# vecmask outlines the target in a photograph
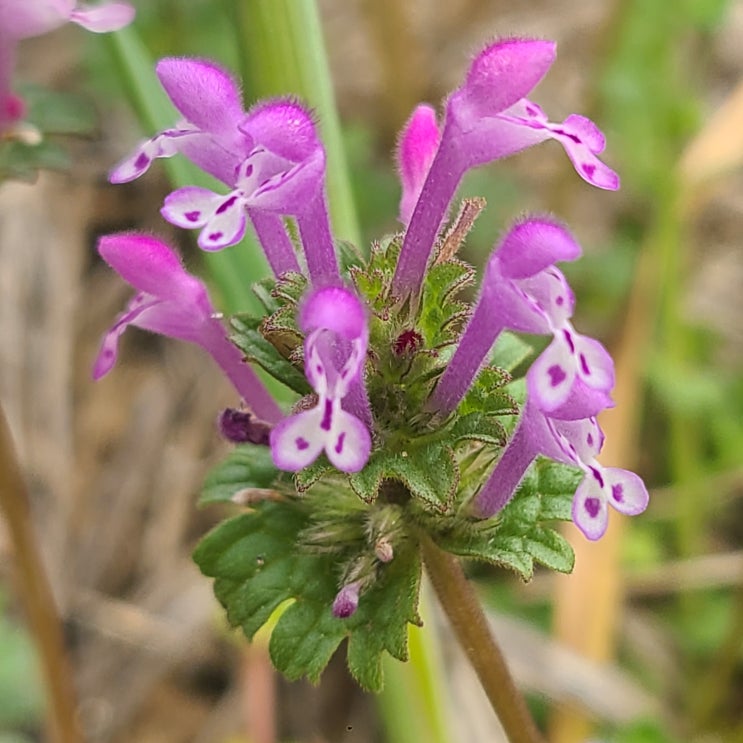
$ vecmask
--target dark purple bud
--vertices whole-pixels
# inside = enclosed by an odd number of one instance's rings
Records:
[[[219,416],[217,423],[219,431],[224,438],[233,443],[249,443],[268,446],[271,426],[257,418],[249,412],[230,408],[226,408]]]
[[[347,618],[354,614],[357,609],[359,600],[360,581],[355,581],[344,586],[338,593],[333,603],[332,612],[334,617],[342,619]]]
[[[402,332],[394,342],[393,347],[394,353],[399,356],[406,354],[411,354],[420,348],[423,342],[423,337],[415,330],[409,329]]]

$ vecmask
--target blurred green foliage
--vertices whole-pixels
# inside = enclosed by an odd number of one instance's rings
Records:
[[[11,619],[7,611],[6,599],[0,586],[0,743],[27,743],[30,739],[23,734],[37,729],[43,713],[43,695],[37,667],[35,650],[26,631]]]

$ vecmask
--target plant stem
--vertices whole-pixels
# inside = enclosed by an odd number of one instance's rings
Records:
[[[60,743],[79,743],[83,740],[75,718],[76,706],[71,675],[65,650],[62,629],[36,540],[32,522],[29,498],[15,453],[9,427],[0,406],[0,508],[5,518],[14,549],[18,573],[19,595],[25,606],[26,615],[38,648],[49,704],[49,723],[51,739]]]
[[[476,672],[484,690],[511,743],[541,743],[543,740],[529,712],[524,699],[516,687],[502,653],[491,632],[486,618],[474,590],[466,578],[458,560],[438,547],[427,534],[422,534],[420,538],[425,566],[440,602],[468,659]]]

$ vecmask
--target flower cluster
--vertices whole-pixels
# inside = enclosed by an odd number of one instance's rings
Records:
[[[69,22],[74,23],[94,32],[101,33],[117,30],[129,24],[134,16],[134,9],[128,2],[109,2],[95,6],[80,5],[74,0],[3,0],[0,4],[0,134],[19,123],[25,114],[25,106],[23,100],[13,92],[11,85],[18,43],[24,39],[45,34]]]
[[[231,343],[200,281],[186,273],[172,250],[154,238],[133,234],[103,237],[98,248],[106,261],[139,292],[106,336],[94,372],[100,377],[114,364],[118,336],[129,324],[193,342],[206,349],[229,377],[249,412],[232,411],[222,417],[222,430],[239,441],[269,440],[274,464],[283,471],[303,471],[323,453],[336,470],[361,474],[374,453],[394,440],[385,412],[397,395],[393,390],[383,403],[371,394],[374,363],[385,354],[371,342],[369,319],[380,319],[340,273],[328,216],[325,189],[325,155],[311,112],[293,99],[272,100],[245,111],[238,86],[226,71],[205,60],[172,58],[160,61],[156,74],[182,117],[174,126],[145,141],[110,173],[112,183],[127,182],[144,174],[154,159],[182,154],[226,185],[221,193],[194,187],[180,188],[166,198],[160,213],[177,227],[199,230],[198,245],[205,250],[220,250],[240,241],[251,223],[278,281],[300,273],[308,278],[309,288],[297,305],[296,326],[304,341],[288,359],[302,367],[312,392],[286,417]],[[586,474],[574,497],[573,519],[589,540],[599,538],[606,528],[608,504],[627,515],[641,512],[647,504],[647,492],[637,475],[596,463],[603,437],[594,416],[610,405],[614,378],[613,361],[600,343],[576,332],[571,323],[575,298],[557,262],[575,260],[582,250],[566,228],[550,217],[526,216],[510,228],[488,260],[479,297],[454,350],[431,347],[415,313],[457,187],[467,171],[550,139],[560,142],[582,179],[609,191],[619,187],[618,176],[598,158],[606,143],[592,121],[574,114],[555,124],[527,96],[548,70],[556,55],[553,42],[507,38],[490,44],[473,60],[463,84],[448,97],[441,123],[430,106],[418,106],[401,134],[397,157],[402,185],[400,219],[405,229],[387,291],[400,320],[390,350],[393,366],[421,351],[445,360],[428,375],[420,409],[399,412],[434,432],[448,425],[487,361],[495,341],[503,330],[552,336],[553,340],[527,373],[527,399],[515,429],[489,478],[473,496],[468,511],[480,518],[491,518],[507,505],[532,461],[540,454],[579,468]],[[354,613],[364,581],[352,575],[336,599],[336,616]]]

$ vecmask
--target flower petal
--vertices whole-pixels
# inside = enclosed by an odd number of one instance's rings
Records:
[[[19,0],[13,1],[4,0],[0,5],[0,33],[5,37],[16,39],[23,39],[44,34],[57,28],[67,22],[70,13],[74,6],[74,0],[59,2]]]
[[[196,129],[184,127],[166,130],[139,145],[134,152],[119,163],[109,172],[109,181],[114,184],[130,182],[146,172],[154,159],[159,158],[169,158],[176,154],[188,139],[204,138]]]
[[[234,193],[221,200],[216,209],[214,215],[205,226],[199,236],[197,243],[203,250],[214,251],[236,244],[241,241],[246,231],[247,219],[244,200]]]
[[[270,440],[273,462],[280,470],[295,472],[300,470],[312,463],[319,455],[323,449],[325,441],[325,434],[320,427],[323,412],[318,406],[308,411],[304,411],[289,417],[277,424],[270,433]]]
[[[611,505],[618,511],[627,515],[637,515],[645,510],[649,501],[649,495],[642,479],[633,472],[618,468],[609,467],[602,470],[605,482],[605,491]]]
[[[555,267],[551,267],[542,271],[535,276],[513,282],[532,299],[546,316],[553,328],[562,326],[572,315],[574,309],[575,297],[563,273]]]
[[[464,85],[452,97],[452,102],[461,100],[469,110],[469,114],[476,117],[491,116],[507,108],[526,96],[546,74],[556,57],[556,44],[550,41],[512,38],[498,40],[487,47],[475,57],[468,71]]]
[[[292,162],[297,163],[307,159],[318,149],[323,149],[311,112],[297,101],[289,99],[277,99],[260,103],[251,109],[239,125],[240,130],[251,138],[256,144],[275,154]]]
[[[98,380],[107,374],[113,367],[117,361],[118,340],[129,325],[133,324],[139,316],[159,300],[143,293],[139,293],[131,299],[124,312],[118,315],[113,325],[106,333],[103,338],[99,352],[94,362],[92,373],[92,379]]]
[[[578,487],[572,503],[572,517],[575,524],[589,540],[595,541],[602,537],[608,525],[608,507],[605,495],[595,477],[589,472]]]
[[[89,7],[83,6],[70,12],[69,20],[92,32],[103,33],[118,30],[128,25],[134,20],[135,10],[128,2],[112,2],[106,4]]]
[[[200,306],[204,315],[209,317],[214,311],[207,299],[206,289],[203,283],[184,269],[175,250],[163,242],[149,235],[130,233],[122,233],[101,237],[98,243],[98,251],[101,256],[122,278],[139,291],[161,298],[182,302],[193,307]]]
[[[505,277],[518,279],[530,277],[559,261],[572,261],[581,256],[581,248],[570,232],[564,226],[552,219],[541,217],[529,217],[515,224],[504,237],[495,253]]]
[[[219,205],[224,201],[225,197],[204,188],[191,186],[178,189],[167,196],[161,209],[161,214],[167,221],[176,226],[187,229],[202,228],[212,219]]]
[[[333,426],[325,446],[325,450],[329,460],[337,469],[343,472],[351,473],[360,471],[368,461],[371,450],[371,437],[368,429],[357,417],[339,408],[334,413]]]
[[[238,86],[230,74],[220,66],[208,60],[191,58],[171,58],[160,59],[155,69],[162,85],[175,106],[189,122],[202,131],[221,134],[236,138],[239,134],[238,125],[243,117],[242,97]]]
[[[329,330],[347,339],[352,340],[365,337],[367,333],[366,312],[358,297],[352,292],[342,287],[330,286],[312,292],[305,300],[300,308],[299,321],[300,328],[305,332],[320,328]]]
[[[416,205],[440,141],[440,133],[435,110],[430,105],[422,104],[416,108],[400,134],[396,153],[396,157],[402,188],[399,219],[403,224],[407,224]]]
[[[557,334],[553,341],[540,355],[532,365],[527,374],[527,381],[528,393],[535,404],[541,411],[548,414],[562,405],[568,398],[571,392],[576,375],[575,361],[569,345],[562,334]]]
[[[613,359],[601,343],[587,336],[574,333],[572,335],[578,362],[578,373],[582,380],[590,387],[594,389],[609,392],[614,386],[615,376]]]
[[[319,148],[303,161],[288,168],[274,173],[265,178],[253,192],[246,195],[250,206],[261,209],[289,215],[296,215],[306,210],[308,204],[312,204],[323,189],[325,174],[325,149]]]

